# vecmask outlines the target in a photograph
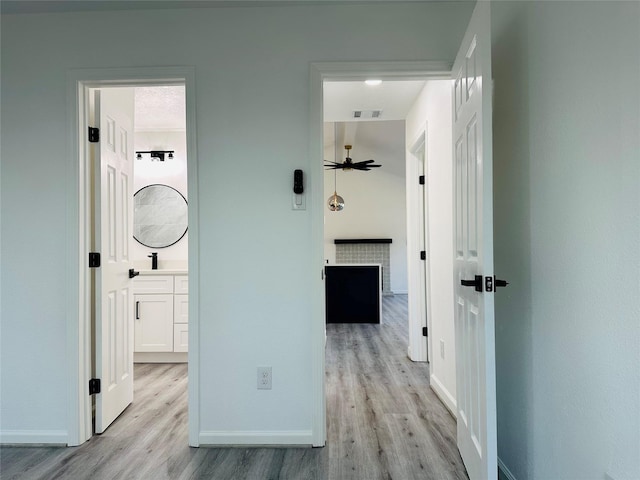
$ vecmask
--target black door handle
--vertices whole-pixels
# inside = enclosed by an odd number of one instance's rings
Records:
[[[509,283],[509,282],[495,278],[495,287],[505,287],[510,284]]]
[[[140,319],[139,314],[139,306],[140,302],[138,301],[136,301],[135,310],[135,320]]]
[[[130,270],[129,268],[129,278],[134,278],[134,277],[139,275],[139,272],[134,270],[132,267]]]
[[[475,291],[478,292],[482,292],[483,290],[483,279],[482,275],[475,275],[475,276],[474,280],[461,280],[461,284],[462,286],[466,286],[475,287]]]

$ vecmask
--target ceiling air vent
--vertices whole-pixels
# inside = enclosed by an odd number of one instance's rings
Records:
[[[353,118],[360,119],[375,119],[380,118],[382,114],[382,110],[357,110],[353,111]]]

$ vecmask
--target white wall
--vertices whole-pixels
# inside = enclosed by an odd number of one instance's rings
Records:
[[[428,202],[427,213],[429,233],[429,274],[430,282],[429,293],[431,328],[430,332],[432,349],[430,357],[431,377],[431,385],[451,410],[456,411],[456,385],[453,274],[453,206],[452,155],[451,80],[429,80],[406,117],[406,140],[407,150],[411,149],[418,136],[426,129],[426,160],[427,166],[425,187],[428,193]],[[444,342],[444,356],[441,355],[440,341]]]
[[[205,8],[171,10],[2,15],[1,42],[2,121],[1,166],[1,376],[0,427],[4,439],[66,438],[69,381],[66,320],[74,306],[66,303],[74,286],[66,281],[72,261],[65,256],[67,237],[68,191],[75,190],[68,143],[66,82],[68,70],[84,68],[193,65],[196,73],[199,234],[200,299],[195,307],[200,313],[200,438],[211,441],[231,432],[254,443],[290,435],[307,444],[312,423],[311,313],[311,282],[318,277],[312,268],[310,204],[305,212],[291,210],[292,170],[309,168],[309,64],[316,61],[452,60],[471,12],[471,4],[456,2],[421,3]],[[273,391],[257,391],[255,385],[256,365],[273,366]]]
[[[358,123],[351,153],[354,162],[372,159],[383,166],[366,172],[354,171],[337,171],[338,194],[345,199],[345,208],[339,212],[331,212],[326,207],[324,215],[325,255],[330,263],[335,263],[335,245],[333,241],[337,238],[391,238],[390,253],[390,289],[395,293],[407,293],[406,220],[405,164],[404,149],[404,121],[372,121]],[[324,198],[327,199],[334,191],[334,172],[326,169],[324,180]],[[325,159],[332,160],[334,156],[334,145],[325,143]],[[333,138],[334,123],[325,123],[326,139]],[[337,162],[343,162],[347,151],[340,147]],[[385,138],[381,145],[380,138]]]
[[[513,3],[497,2],[493,5],[494,143],[495,273],[512,284],[496,293],[497,386],[499,457],[517,479],[597,479],[640,479],[640,248],[640,3],[599,2],[549,2]]]
[[[136,151],[165,150],[175,150],[173,159],[165,158],[165,162],[151,161],[149,154],[143,154],[142,160],[135,160],[134,167],[134,193],[145,186],[153,184],[162,184],[170,186],[179,191],[188,201],[186,135],[186,131],[136,131],[134,141]],[[151,248],[143,245],[134,240],[132,250],[132,256],[137,268],[151,268],[151,259],[147,257],[151,251],[158,252],[158,262],[159,268],[187,268],[188,254],[188,239],[189,231],[175,244],[165,248]]]

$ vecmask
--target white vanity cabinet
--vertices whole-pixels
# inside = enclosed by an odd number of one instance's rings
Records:
[[[188,349],[188,276],[184,274],[164,274],[164,272],[152,271],[140,273],[134,280],[134,361],[141,362],[185,362]]]

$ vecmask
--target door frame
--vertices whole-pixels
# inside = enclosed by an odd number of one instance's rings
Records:
[[[188,215],[189,219],[189,277],[195,280],[190,282],[189,303],[188,404],[189,446],[199,446],[199,331],[198,302],[199,294],[198,203],[196,123],[195,72],[194,67],[139,67],[134,68],[85,69],[70,71],[67,76],[67,121],[68,149],[67,180],[66,257],[69,267],[66,282],[71,285],[67,302],[67,359],[68,391],[67,446],[78,446],[92,437],[92,401],[88,393],[88,383],[91,376],[91,296],[92,292],[91,273],[87,263],[90,250],[91,208],[91,197],[90,152],[87,140],[87,127],[89,123],[88,95],[91,88],[184,85],[186,98],[186,120],[187,166],[189,197]]]
[[[428,196],[429,177],[428,138],[428,126],[426,122],[416,137],[407,144],[406,156],[407,160],[406,182],[407,204],[407,255],[409,303],[408,307],[409,319],[409,339],[408,354],[411,361],[429,362],[433,351],[431,320],[431,309],[430,294],[431,290],[430,275],[430,262],[431,256],[429,236],[430,229],[429,225]],[[422,236],[424,236],[424,249],[426,253],[425,261],[419,258],[418,253],[422,247]],[[425,184],[421,185],[416,181],[421,172],[425,178]],[[416,214],[422,214],[424,223],[415,220]],[[426,340],[422,333],[422,327],[427,327],[428,333]],[[424,289],[419,288],[424,282]],[[422,151],[422,162],[419,156]]]
[[[312,411],[312,438],[314,446],[324,446],[326,442],[325,348],[326,333],[325,324],[324,253],[324,209],[325,203],[323,197],[324,180],[323,163],[324,154],[323,149],[323,81],[361,81],[372,77],[389,80],[451,79],[452,62],[434,61],[423,61],[405,62],[387,61],[385,62],[319,62],[310,64],[310,104],[309,165],[311,184],[310,188],[311,246],[310,266],[312,291],[311,312],[312,327],[311,338],[313,400]]]

